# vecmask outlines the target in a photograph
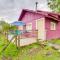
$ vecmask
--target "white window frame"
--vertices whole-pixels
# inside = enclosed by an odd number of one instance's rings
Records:
[[[51,24],[51,28],[50,26],[51,30],[56,30],[56,22],[53,22],[52,20]]]
[[[32,23],[28,23],[27,25],[26,23],[26,29],[27,31],[31,31],[32,29]]]

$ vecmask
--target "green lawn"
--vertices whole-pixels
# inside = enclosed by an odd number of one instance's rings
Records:
[[[1,52],[5,45],[6,46],[8,43],[4,35],[0,35],[0,58],[3,56],[8,57],[13,57],[17,56],[17,55],[19,51],[19,49],[17,49],[17,47],[12,43],[10,43],[10,44],[5,51]],[[2,59],[0,59],[0,60],[1,60]]]
[[[54,39],[52,40],[48,41],[52,43],[60,44],[60,39]]]
[[[0,56],[0,60],[1,60],[1,57],[4,56],[6,57],[6,60],[8,60],[8,58],[12,58],[12,60],[60,60],[60,54],[56,49],[55,51],[52,47],[48,46],[42,47],[40,44],[36,43],[26,46],[22,47],[19,47],[17,50],[17,47],[12,43],[10,44],[4,52],[1,52],[1,51],[6,44],[8,43],[6,39],[3,35],[0,35],[0,53],[1,53]],[[54,40],[48,41],[47,44],[48,42],[60,44],[60,39],[56,39]]]

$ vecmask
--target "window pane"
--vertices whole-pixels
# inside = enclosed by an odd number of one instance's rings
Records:
[[[26,30],[32,30],[32,23],[28,23],[26,26]]]
[[[56,23],[55,22],[51,22],[51,30],[56,30]]]

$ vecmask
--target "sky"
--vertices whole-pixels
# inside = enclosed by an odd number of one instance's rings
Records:
[[[38,8],[37,9],[39,10],[50,11],[50,10],[47,5],[47,0],[4,0],[0,0],[0,20],[3,20],[9,23],[16,21],[17,21],[22,10],[22,9],[26,9],[35,10],[35,2],[37,1],[38,3]]]

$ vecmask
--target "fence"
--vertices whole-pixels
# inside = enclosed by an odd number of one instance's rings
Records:
[[[19,36],[22,36],[20,37],[21,39],[24,38],[37,38],[38,36],[38,31],[36,30],[29,30],[27,31]]]

